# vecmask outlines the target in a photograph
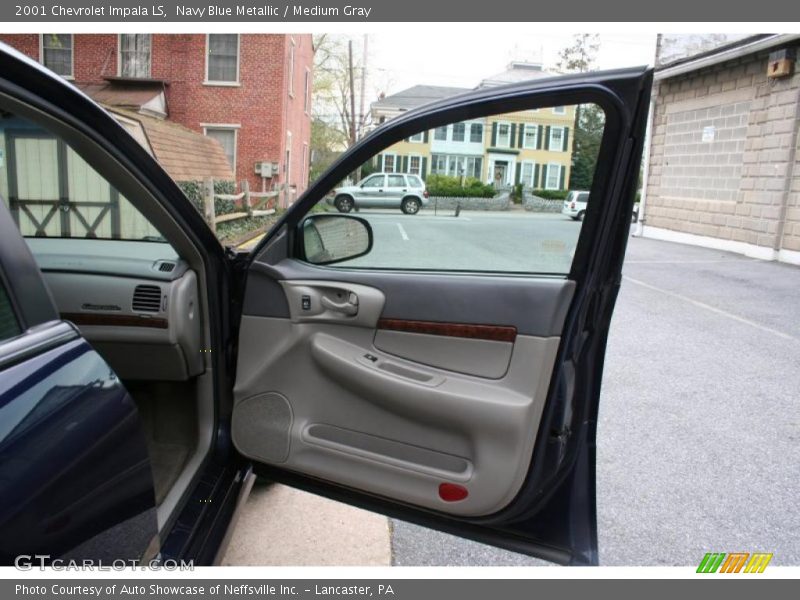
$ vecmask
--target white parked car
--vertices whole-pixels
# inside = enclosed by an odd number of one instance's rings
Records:
[[[576,191],[570,191],[564,201],[561,213],[568,216],[577,221],[582,221],[586,212],[589,195],[589,191],[574,190]]]

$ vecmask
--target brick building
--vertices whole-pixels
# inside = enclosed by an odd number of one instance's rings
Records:
[[[0,39],[35,59],[71,81],[103,104],[175,122],[189,129],[214,138],[221,144],[238,181],[247,179],[252,190],[270,189],[289,183],[289,202],[306,188],[308,181],[313,50],[311,35],[254,34],[2,34]],[[268,169],[256,174],[256,163],[269,163]]]
[[[659,36],[650,138],[640,232],[645,236],[732,251],[758,258],[800,264],[800,156],[797,151],[800,116],[800,75],[791,59],[800,40],[799,35],[764,35],[698,40],[698,36]]]

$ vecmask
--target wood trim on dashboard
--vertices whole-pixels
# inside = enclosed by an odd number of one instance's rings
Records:
[[[77,325],[93,326],[143,327],[147,328],[168,329],[168,319],[154,317],[130,315],[123,315],[103,313],[61,313],[61,318]]]
[[[471,324],[393,319],[379,319],[377,329],[414,333],[494,341],[514,343],[517,333],[516,327],[511,326],[479,325]]]

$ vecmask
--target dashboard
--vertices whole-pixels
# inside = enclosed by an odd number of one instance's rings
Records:
[[[27,238],[27,242],[34,255],[62,319],[72,322],[122,379],[179,381],[186,380],[203,372],[204,364],[202,353],[202,325],[197,275],[174,251],[169,244],[158,242],[53,238]]]

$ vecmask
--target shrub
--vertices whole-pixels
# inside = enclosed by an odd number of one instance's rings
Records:
[[[426,186],[428,191],[431,196],[445,197],[480,197],[489,198],[495,196],[495,190],[493,186],[484,184],[478,179],[470,177],[464,179],[463,186],[460,178],[451,176],[431,174],[426,178]]]
[[[523,184],[519,183],[513,186],[510,196],[511,199],[514,204],[521,204],[523,197]]]
[[[555,200],[561,200],[565,199],[569,192],[566,190],[554,190],[536,189],[532,190],[532,194],[536,196],[544,199]]]

